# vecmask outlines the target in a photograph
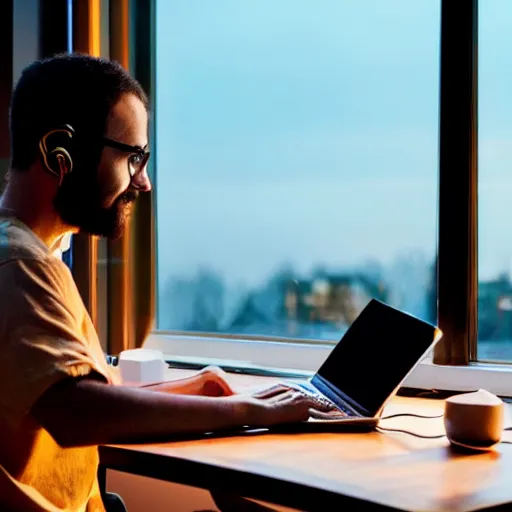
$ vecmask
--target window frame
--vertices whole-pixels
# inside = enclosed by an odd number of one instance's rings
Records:
[[[466,366],[477,359],[477,296],[478,292],[477,267],[477,183],[478,69],[477,51],[478,25],[478,0],[457,3],[441,0],[440,105],[439,143],[438,250],[437,266],[438,274],[438,324],[444,334],[434,353],[434,363],[446,365]]]
[[[217,365],[228,370],[250,373],[265,373],[277,375],[302,374],[306,377],[313,375],[328,356],[334,345],[319,341],[263,339],[257,337],[243,338],[192,333],[174,333],[153,331],[146,339],[144,347],[161,351],[172,366],[190,368]],[[407,388],[452,391],[472,391],[483,388],[500,396],[512,396],[512,368],[511,364],[473,363],[466,365],[440,365],[435,363],[430,355],[414,368],[402,385]]]

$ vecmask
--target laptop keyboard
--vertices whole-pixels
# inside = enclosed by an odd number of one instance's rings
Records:
[[[340,417],[353,416],[353,413],[347,406],[334,404],[331,400],[319,394],[312,389],[305,386],[301,386],[305,391],[309,397],[310,397],[322,407],[333,407],[336,409],[333,411],[328,413],[334,420]]]

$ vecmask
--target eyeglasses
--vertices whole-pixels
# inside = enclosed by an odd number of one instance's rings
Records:
[[[128,167],[130,178],[132,179],[144,170],[150,157],[150,152],[138,146],[134,146],[126,144],[104,137],[103,138],[103,145],[116,149],[126,153],[130,153],[128,160]]]

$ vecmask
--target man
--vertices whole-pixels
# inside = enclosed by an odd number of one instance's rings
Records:
[[[123,230],[137,196],[152,189],[146,170],[148,157],[148,101],[140,85],[115,63],[81,55],[67,55],[33,63],[25,69],[13,93],[10,115],[12,159],[7,184],[0,203],[0,510],[104,511],[97,483],[98,445],[105,443],[152,442],[178,433],[201,432],[243,425],[265,426],[307,419],[314,405],[306,397],[288,390],[274,396],[262,398],[235,396],[220,372],[206,371],[193,377],[151,389],[130,388],[119,384],[107,365],[94,328],[67,267],[54,255],[64,238],[79,231],[115,239]]]

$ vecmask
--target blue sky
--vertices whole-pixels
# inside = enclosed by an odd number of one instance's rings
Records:
[[[435,256],[437,213],[439,0],[158,0],[157,5],[157,83],[156,118],[159,275],[162,280],[171,275],[193,275],[201,265],[219,271],[229,283],[259,283],[285,261],[303,272],[320,263],[333,268],[353,267],[370,260],[386,264],[421,252],[427,261]],[[512,247],[509,221],[512,180],[508,169],[512,162],[512,73],[508,70],[512,47],[512,38],[505,39],[512,25],[512,2],[486,0],[480,23],[481,82],[480,158],[481,194],[481,274],[483,279],[512,267]]]

